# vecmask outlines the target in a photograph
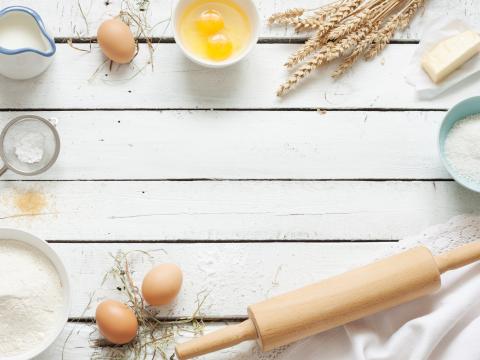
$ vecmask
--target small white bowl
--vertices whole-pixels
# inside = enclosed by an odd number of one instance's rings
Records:
[[[194,54],[185,47],[180,35],[179,26],[179,20],[185,9],[189,5],[196,0],[177,0],[173,14],[173,21],[174,37],[176,42],[186,56],[187,57],[194,62],[200,65],[211,68],[223,68],[239,62],[241,60],[251,51],[258,40],[260,27],[260,17],[257,9],[252,0],[232,0],[237,4],[245,11],[251,23],[252,29],[249,42],[241,52],[224,61],[213,61],[202,58]],[[212,0],[213,3],[216,0]]]
[[[70,311],[70,304],[71,300],[69,279],[65,268],[59,257],[47,242],[33,235],[23,231],[12,229],[0,228],[0,240],[12,240],[22,242],[31,246],[37,249],[47,257],[53,264],[58,274],[62,284],[64,296],[64,306],[62,318],[56,325],[54,331],[43,342],[32,348],[26,353],[18,355],[7,357],[0,355],[0,360],[30,360],[43,352],[52,345],[62,332],[67,322]]]

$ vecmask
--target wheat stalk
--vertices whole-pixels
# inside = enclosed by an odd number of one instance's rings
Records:
[[[414,0],[410,2],[410,3],[406,8],[400,22],[399,28],[403,30],[404,29],[408,26],[412,19],[420,8],[424,7],[425,3],[425,0]]]
[[[319,26],[318,26],[316,34],[304,44],[304,46],[297,51],[289,58],[285,64],[286,67],[291,68],[303,60],[323,45],[325,44],[325,35],[341,21],[359,6],[362,0],[346,0],[340,4],[338,8]]]
[[[301,8],[294,8],[281,12],[275,13],[269,17],[267,21],[269,25],[276,24],[290,24],[291,19],[293,18],[297,18],[303,15],[305,11],[305,9]]]
[[[362,40],[354,50],[337,68],[331,75],[334,78],[338,78],[350,69],[360,58],[367,48],[369,48],[375,39],[377,34],[372,31],[366,38]],[[378,28],[378,24],[376,27]]]
[[[371,30],[371,26],[367,26],[362,29],[343,38],[337,42],[329,42],[324,45],[312,58],[308,60],[306,64],[300,67],[285,83],[281,85],[277,92],[277,96],[283,96],[297,85],[301,81],[307,77],[313,70],[326,63],[335,60],[362,41]]]
[[[373,58],[379,54],[388,44],[391,39],[399,28],[404,28],[408,25],[415,14],[420,7],[423,6],[424,0],[410,0],[406,6],[402,10],[387,21],[384,27],[380,30],[374,43],[372,43],[370,48],[366,52],[364,56],[365,60],[369,60]]]
[[[394,17],[388,21],[385,26],[378,31],[374,40],[370,46],[367,50],[364,56],[364,60],[369,60],[378,55],[387,45],[393,36],[398,26],[400,21],[400,17]]]
[[[278,88],[277,96],[283,96],[295,87],[319,67],[336,59],[343,59],[332,75],[336,78],[342,75],[347,71],[361,58],[368,60],[378,55],[388,44],[393,37],[397,30],[407,27],[419,9],[425,5],[425,0],[338,0],[314,10],[295,9],[275,14],[270,18],[269,23],[290,25],[297,31],[315,31],[302,47],[293,53],[285,64],[288,69],[298,65],[297,70]]]
[[[304,19],[300,19],[298,20],[296,25],[295,26],[295,30],[296,32],[309,31],[316,29],[323,25],[322,24],[325,18],[323,16],[315,14]]]
[[[355,15],[347,22],[339,26],[331,31],[328,35],[328,41],[334,41],[348,34],[357,29],[367,21],[371,16],[371,12],[368,8],[366,10],[357,15]]]

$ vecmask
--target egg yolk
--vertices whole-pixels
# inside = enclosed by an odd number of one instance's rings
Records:
[[[232,54],[233,50],[233,46],[232,42],[226,34],[219,33],[208,37],[207,42],[207,53],[209,57],[214,60],[223,60],[227,58]]]
[[[202,12],[198,18],[196,22],[197,27],[200,33],[204,35],[211,35],[217,33],[224,28],[224,20],[222,16],[218,11],[211,9]]]

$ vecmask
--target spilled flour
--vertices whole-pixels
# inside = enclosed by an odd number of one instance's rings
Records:
[[[55,268],[48,258],[36,249],[19,241],[7,240],[0,240],[0,354],[8,356],[18,355],[33,349],[49,338],[58,327],[64,316],[64,298],[62,285],[58,274]]]
[[[45,207],[47,203],[45,196],[43,193],[36,191],[28,191],[24,192],[15,194],[15,198],[14,200],[16,208],[23,214],[35,215],[40,213]]]

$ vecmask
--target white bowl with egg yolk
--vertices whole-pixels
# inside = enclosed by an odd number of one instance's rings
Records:
[[[241,8],[245,13],[249,20],[251,28],[250,36],[248,41],[240,52],[234,54],[230,57],[224,60],[218,61],[206,59],[194,53],[185,45],[180,32],[180,28],[181,24],[180,20],[187,7],[197,0],[178,0],[173,13],[173,21],[174,37],[177,44],[186,56],[188,58],[192,61],[200,65],[211,68],[223,68],[229,66],[238,62],[248,55],[258,40],[260,25],[260,17],[257,9],[252,0],[233,0],[233,2]],[[215,0],[210,1],[215,4]]]

